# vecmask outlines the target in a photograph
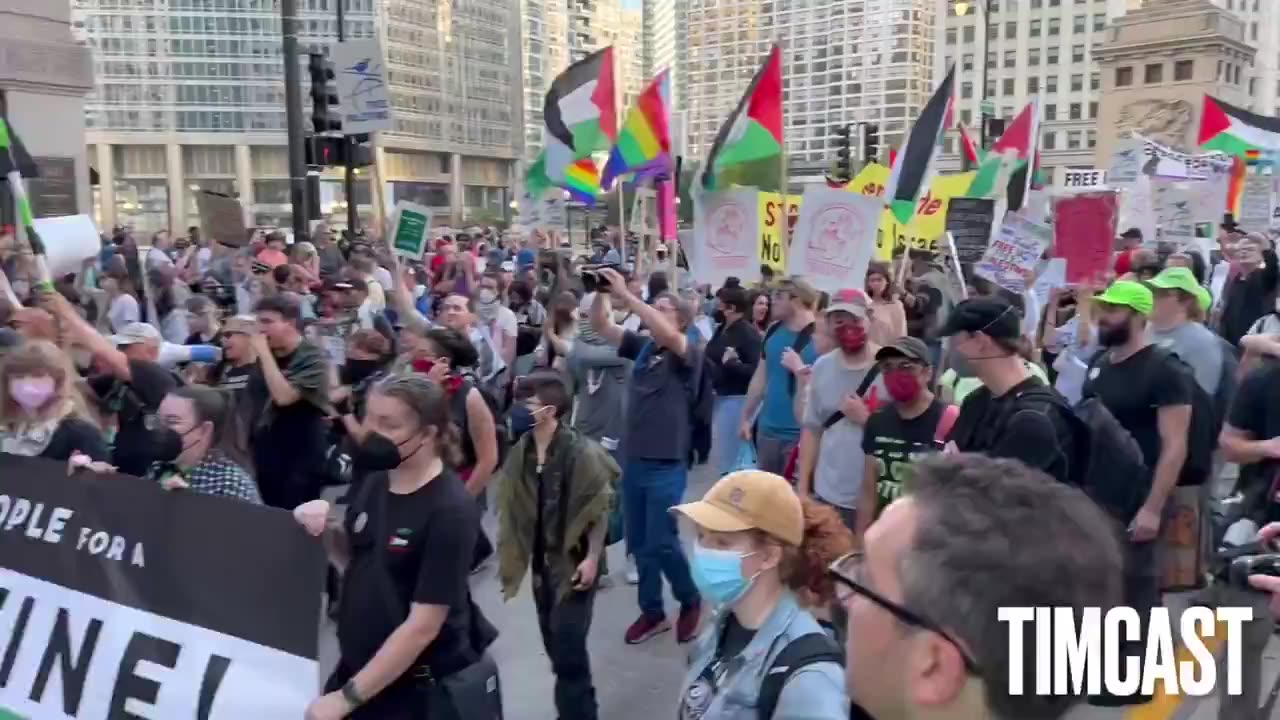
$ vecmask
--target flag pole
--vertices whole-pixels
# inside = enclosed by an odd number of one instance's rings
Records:
[[[785,120],[786,114],[784,98],[781,111],[783,121],[780,128],[781,143],[780,162],[780,188],[782,211],[782,221],[781,228],[782,250],[785,258],[790,253],[791,235],[789,204],[788,157],[786,142]],[[779,53],[780,67],[781,74],[781,49],[782,43],[779,39],[775,45]]]
[[[625,263],[626,239],[626,211],[624,199],[623,182],[620,178],[617,184],[617,196],[616,200],[619,210],[619,257]]]

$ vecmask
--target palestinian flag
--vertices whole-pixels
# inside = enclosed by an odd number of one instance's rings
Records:
[[[592,153],[608,151],[617,139],[617,120],[613,49],[610,45],[573,64],[555,78],[545,97],[544,106],[543,150],[526,175],[526,186],[535,194],[552,186],[565,188],[578,200],[591,204],[600,191],[599,173],[590,157]]]
[[[722,125],[708,154],[702,176],[702,186],[708,190],[716,189],[720,175],[726,170],[735,166],[779,156],[783,151],[783,90],[780,49],[775,43],[763,65],[759,69],[736,107]]]
[[[1028,189],[1032,173],[1028,169],[1037,151],[1039,132],[1039,98],[1034,98],[1006,128],[1004,133],[983,156],[976,175],[968,193],[969,197],[996,198],[1003,192],[1009,196],[1011,210],[1015,194],[1019,198],[1023,197]],[[1012,181],[1016,176],[1020,181],[1020,186],[1015,193]]]
[[[1280,117],[1269,117],[1256,114],[1206,95],[1203,102],[1198,139],[1199,144],[1203,149],[1220,151],[1230,155],[1248,158],[1249,151],[1280,151]]]
[[[927,187],[932,165],[942,134],[947,128],[953,102],[954,64],[916,120],[905,143],[892,163],[891,174],[885,190],[885,196],[892,213],[903,226],[909,223],[916,210],[916,202],[922,190]]]

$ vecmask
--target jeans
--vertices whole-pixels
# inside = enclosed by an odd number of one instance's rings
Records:
[[[712,424],[712,447],[718,473],[722,476],[736,469],[743,447],[749,445],[749,441],[742,440],[739,433],[741,424],[742,409],[745,404],[745,396],[727,396],[716,398]]]
[[[757,433],[756,439],[757,455],[757,466],[759,470],[783,476],[791,454],[798,444],[798,439],[788,440],[770,436],[761,431]]]
[[[585,591],[571,590],[567,597],[557,598],[556,584],[550,575],[534,578],[534,599],[544,646],[555,677],[554,700],[559,720],[596,720],[598,716],[596,693],[593,685],[587,645],[587,638],[592,618],[595,588]]]
[[[683,606],[697,601],[699,596],[691,576],[689,566],[679,541],[676,520],[668,509],[682,502],[687,482],[687,469],[682,461],[631,459],[624,464],[623,486],[628,544],[636,560],[639,578],[638,601],[641,610],[645,615],[655,618],[665,616],[662,589],[662,575],[666,576],[676,600]]]

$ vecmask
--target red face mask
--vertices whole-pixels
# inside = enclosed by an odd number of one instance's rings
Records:
[[[867,340],[867,333],[865,327],[859,324],[846,324],[838,327],[835,331],[835,340],[843,351],[851,354],[859,352],[865,347]]]
[[[896,403],[903,404],[909,403],[918,398],[923,389],[920,380],[912,370],[897,370],[883,374],[884,384],[889,394]]]

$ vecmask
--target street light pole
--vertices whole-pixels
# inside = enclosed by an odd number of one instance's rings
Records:
[[[982,18],[984,33],[984,42],[983,69],[981,81],[982,87],[980,106],[981,124],[979,138],[979,147],[985,151],[987,147],[988,119],[987,107],[988,97],[988,78],[991,48],[991,31],[990,0],[982,0]]]
[[[301,100],[300,75],[298,64],[298,37],[297,0],[280,0],[281,14],[285,86],[289,175],[290,179],[290,199],[292,210],[292,225],[295,241],[307,238],[308,212],[305,193],[306,174]]]
[[[353,166],[355,141],[352,135],[346,134],[345,127],[342,140],[345,151],[344,156],[344,193],[347,204],[347,220],[348,232],[353,240],[359,227],[358,209],[355,195],[355,179]],[[345,8],[346,0],[336,0],[336,7],[337,39],[339,43],[345,41]]]

